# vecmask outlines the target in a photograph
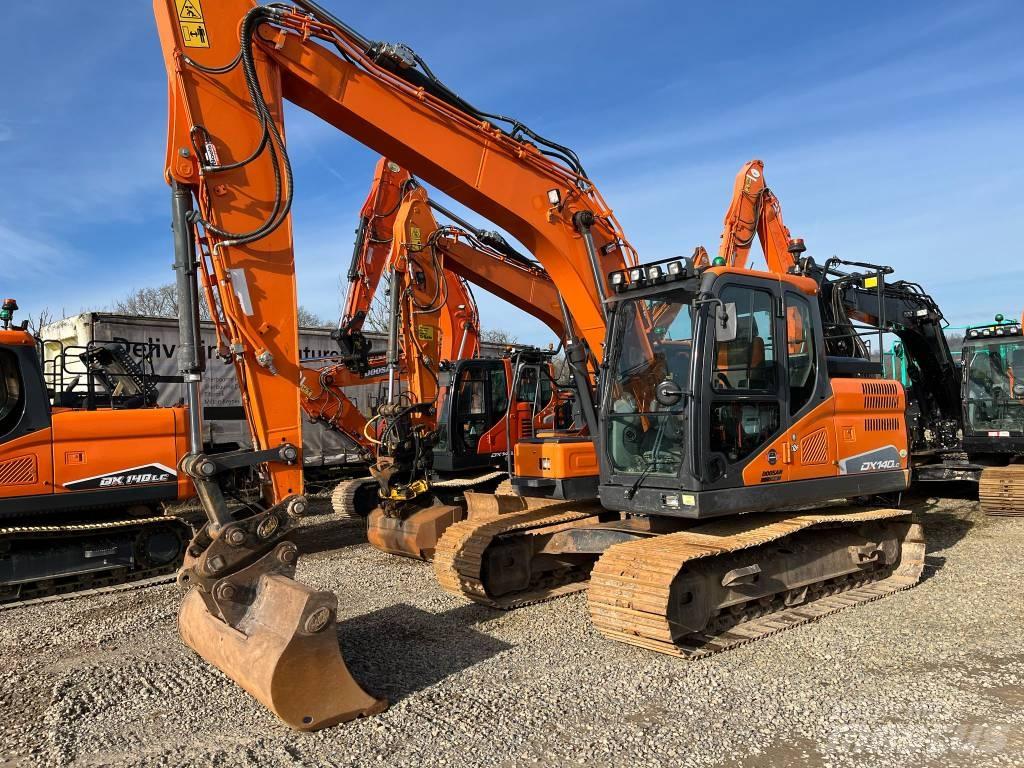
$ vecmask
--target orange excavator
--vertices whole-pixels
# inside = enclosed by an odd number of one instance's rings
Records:
[[[188,519],[164,515],[164,504],[184,501],[192,495],[192,481],[177,469],[178,459],[190,449],[186,409],[155,407],[155,388],[120,345],[95,343],[61,353],[85,366],[89,393],[83,397],[75,390],[82,373],[62,391],[45,376],[36,340],[24,324],[13,324],[18,302],[7,298],[0,309],[0,604],[45,599],[71,591],[104,589],[129,581],[164,581],[177,568],[193,530]]]
[[[344,393],[345,386],[383,382],[388,378],[387,362],[381,353],[373,353],[362,328],[382,276],[386,273],[392,230],[406,190],[417,186],[411,176],[392,162],[382,159],[377,164],[373,185],[361,210],[352,263],[349,269],[350,288],[341,322],[331,336],[339,347],[339,354],[321,369],[303,365],[300,381],[303,410],[308,417],[340,432],[362,449],[363,459],[372,461],[374,440],[367,432],[367,418]],[[423,366],[423,360],[415,360],[415,354],[437,355],[437,359],[473,358],[479,356],[479,323],[475,301],[466,283],[452,272],[443,268],[429,288],[438,290],[438,296],[431,296],[425,283],[411,283],[397,288],[409,292],[422,307],[418,315],[421,327],[439,331],[427,346],[410,348],[413,367]],[[348,492],[335,494],[338,499],[360,496],[360,482],[356,481],[338,488]],[[395,374],[410,364],[404,356],[396,362]],[[444,300],[429,301],[443,296]]]
[[[305,415],[336,429],[362,448],[364,457],[372,461],[377,449],[379,414],[368,421],[345,394],[345,386],[387,380],[396,400],[431,403],[418,422],[433,431],[440,411],[448,414],[436,401],[443,367],[444,378],[495,378],[478,399],[478,412],[453,421],[450,428],[477,440],[452,440],[450,450],[435,463],[440,471],[462,471],[496,466],[505,454],[498,449],[496,437],[505,435],[505,411],[510,393],[496,386],[502,375],[510,387],[513,361],[544,354],[523,349],[504,360],[480,360],[479,320],[475,300],[467,283],[474,283],[547,322],[557,334],[561,331],[556,294],[544,270],[511,248],[498,233],[479,230],[432,201],[413,177],[392,161],[382,158],[377,165],[372,186],[361,211],[348,278],[350,285],[341,322],[332,336],[339,345],[339,354],[321,370],[303,366],[300,384]],[[395,277],[400,314],[396,319],[398,360],[390,362],[380,350],[372,350],[362,329],[383,276]],[[373,478],[355,478],[339,483],[331,496],[335,510],[350,516],[366,517],[378,502],[377,483]],[[547,396],[535,419],[538,428],[551,416],[553,391],[549,366],[542,368]],[[508,416],[514,421],[513,435],[532,430],[520,414],[522,408],[513,408]],[[460,226],[439,226],[425,206],[430,206],[459,221]],[[476,487],[463,479],[458,487]]]
[[[1019,514],[1024,498],[1024,467],[1013,462],[1024,455],[1024,387],[1014,396],[1013,368],[1006,364],[1015,359],[1023,360],[1022,323],[998,316],[995,323],[966,329],[960,372],[942,330],[944,319],[938,305],[918,286],[908,282],[886,283],[884,277],[891,269],[831,259],[819,271],[831,278],[823,290],[832,292],[828,300],[836,303],[835,322],[828,330],[829,342],[848,354],[854,348],[859,357],[870,356],[853,324],[863,322],[897,336],[907,369],[908,425],[911,433],[910,456],[914,481],[931,482],[955,480],[978,483],[981,507],[991,514]],[[760,241],[769,271],[791,270],[805,249],[802,239],[793,239],[783,221],[780,202],[765,182],[763,162],[755,160],[746,163],[737,175],[719,250],[719,260],[730,266],[745,266],[755,237]],[[850,285],[851,278],[835,273],[843,265],[879,270],[881,276],[862,278],[860,287]],[[877,349],[884,349],[879,336]]]
[[[182,464],[203,499],[208,523],[192,542],[179,579],[187,588],[178,623],[184,641],[296,728],[314,729],[381,709],[385,703],[363,692],[345,668],[332,630],[337,598],[293,580],[298,551],[286,536],[305,507],[297,456],[299,450],[294,269],[290,225],[292,178],[283,128],[282,102],[288,99],[395,162],[506,231],[539,260],[560,293],[567,357],[587,435],[541,434],[516,443],[512,480],[520,510],[466,519],[448,527],[437,546],[433,566],[445,585],[480,602],[507,607],[588,586],[594,625],[608,637],[682,657],[714,652],[915,585],[923,567],[923,533],[903,509],[819,505],[829,500],[902,491],[910,482],[906,398],[901,383],[886,379],[849,336],[834,343],[824,330],[838,323],[835,301],[861,297],[883,270],[838,278],[803,256],[775,273],[673,257],[641,264],[576,153],[506,116],[478,109],[446,86],[412,48],[367,39],[312,0],[263,6],[247,0],[189,1],[187,19],[179,2],[153,1],[171,90],[166,176],[173,188],[175,251],[186,271],[210,270],[254,435],[255,450],[229,457],[189,456]],[[217,476],[234,464],[260,465],[267,481],[265,505],[241,515],[226,505]],[[182,333],[188,338],[195,283],[185,291]],[[187,382],[198,384],[198,364],[181,359]]]
[[[369,543],[383,551],[430,560],[438,538],[446,527],[463,516],[465,491],[492,491],[506,476],[509,450],[522,438],[554,426],[564,403],[554,382],[550,352],[519,348],[499,360],[468,357],[460,339],[457,356],[446,360],[436,344],[452,331],[425,323],[422,315],[438,302],[451,301],[437,281],[428,277],[448,271],[488,289],[491,293],[546,323],[559,337],[564,331],[557,292],[545,271],[510,247],[500,235],[477,229],[429,199],[422,186],[408,190],[395,218],[391,250],[384,265],[392,286],[389,314],[389,371],[400,350],[408,361],[407,391],[399,395],[390,383],[388,401],[374,417],[380,424],[376,463],[371,467],[376,493],[368,520]],[[436,209],[460,224],[439,226],[433,214]]]

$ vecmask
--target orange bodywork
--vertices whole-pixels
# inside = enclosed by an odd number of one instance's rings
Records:
[[[566,479],[598,476],[599,466],[594,442],[590,440],[565,442],[551,441],[529,442],[519,442],[515,448],[515,458],[516,474],[525,477],[532,477],[548,479]]]
[[[127,410],[96,410],[54,409],[51,415],[51,426],[0,444],[0,471],[6,479],[0,486],[0,497],[8,498],[47,494],[69,495],[68,508],[74,504],[70,497],[80,492],[74,486],[95,477],[143,466],[157,466],[177,488],[176,498],[183,500],[193,495],[192,484],[185,474],[177,471],[178,461],[188,450],[185,408],[176,407]]]
[[[382,156],[376,164],[373,182],[360,212],[360,223],[365,225],[363,240],[354,265],[354,273],[349,275],[350,283],[342,316],[342,327],[355,323],[353,330],[361,330],[363,320],[357,320],[361,315],[364,319],[369,312],[380,281],[387,270],[386,263],[389,257],[397,215],[404,196],[412,181],[411,173]]]
[[[473,241],[469,234],[453,226],[440,227],[431,211],[426,190],[416,185],[410,174],[392,161],[382,158],[376,166],[374,182],[359,215],[366,226],[346,298],[342,327],[357,332],[370,309],[382,277],[394,270],[403,299],[403,321],[400,335],[401,353],[399,367],[406,375],[406,389],[417,402],[430,402],[437,398],[437,363],[446,360],[472,359],[480,354],[479,321],[475,300],[465,281],[477,285],[545,323],[561,338],[565,331],[556,288],[541,267],[518,261]],[[312,419],[322,421],[368,449],[365,417],[344,393],[343,387],[383,381],[386,376],[381,370],[370,376],[361,376],[339,363],[318,369],[302,365],[300,379],[303,411]],[[385,363],[379,349],[371,363],[371,369],[382,369]],[[500,442],[504,445],[504,428]]]
[[[783,222],[779,200],[767,186],[764,177],[764,163],[759,160],[752,160],[743,166],[735,179],[733,195],[724,220],[724,227],[720,242],[719,255],[728,266],[742,268],[746,267],[750,249],[756,236],[760,240],[765,257],[768,271],[783,275],[794,263],[794,256],[790,249],[794,242],[788,229]]]
[[[786,433],[768,445],[743,469],[744,486],[832,477],[847,473],[844,463],[858,456],[889,448],[899,456],[896,466],[886,465],[885,469],[909,472],[908,443],[905,417],[906,399],[902,384],[892,380],[866,379],[831,379],[832,395],[789,427]]]

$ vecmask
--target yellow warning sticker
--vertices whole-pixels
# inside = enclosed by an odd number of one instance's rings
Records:
[[[189,23],[181,22],[180,24],[184,46],[191,48],[210,48],[210,43],[206,31],[205,25],[201,23]]]
[[[416,225],[410,225],[410,236],[411,244],[418,246],[421,245],[422,241],[421,231]]]
[[[204,19],[200,0],[175,0],[178,14],[179,21],[183,22],[202,23]]]
[[[210,44],[201,4],[201,0],[175,0],[183,42],[186,47],[193,48],[209,48]]]
[[[418,328],[418,339],[425,341],[433,341],[435,329],[431,326],[419,325]]]

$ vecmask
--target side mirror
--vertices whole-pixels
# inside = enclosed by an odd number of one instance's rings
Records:
[[[726,304],[717,304],[715,308],[715,318],[716,340],[719,342],[730,342],[735,340],[737,336],[737,324],[736,307],[735,303],[730,303]]]
[[[657,385],[655,392],[655,397],[658,403],[666,407],[672,407],[678,404],[682,400],[683,392],[679,385],[672,379],[665,379]]]

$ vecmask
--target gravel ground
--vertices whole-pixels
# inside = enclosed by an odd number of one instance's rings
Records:
[[[392,700],[387,713],[313,734],[293,733],[180,643],[175,632],[176,589],[169,586],[0,612],[0,766],[226,766],[291,764],[315,766],[759,766],[1024,765],[1024,555],[1024,520],[985,519],[971,500],[918,500],[930,541],[926,580],[917,588],[714,657],[690,663],[604,640],[590,628],[583,594],[506,614],[463,603],[438,591],[428,565],[378,554],[365,545],[360,528],[321,516],[311,518],[306,539],[320,542],[300,562],[301,579],[340,594],[343,605],[337,632],[351,669],[369,690]]]

